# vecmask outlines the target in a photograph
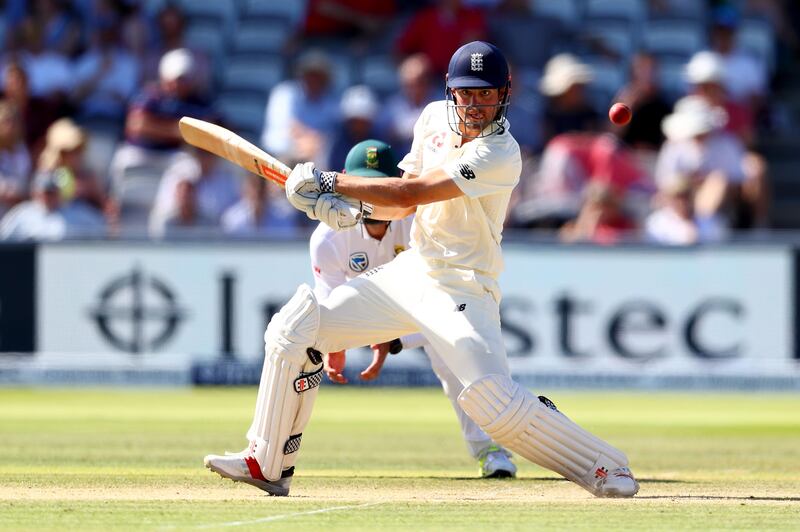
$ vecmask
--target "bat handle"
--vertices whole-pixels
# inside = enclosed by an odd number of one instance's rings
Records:
[[[361,210],[354,207],[349,207],[349,209],[356,221],[361,221],[364,215],[364,214]]]

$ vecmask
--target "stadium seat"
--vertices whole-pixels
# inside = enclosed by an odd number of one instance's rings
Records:
[[[708,15],[708,10],[706,2],[695,0],[663,0],[663,1],[652,3],[647,16],[651,19],[657,19],[661,18],[685,20],[692,20],[696,22],[705,23]]]
[[[685,77],[685,61],[660,59],[658,65],[658,70],[657,74],[659,84],[664,92],[670,100],[675,100],[687,93],[688,87]]]
[[[168,0],[142,0],[142,8],[144,13],[149,16],[153,16],[160,11],[168,4]]]
[[[687,58],[705,45],[706,41],[705,33],[701,24],[694,21],[684,20],[657,20],[649,20],[641,30],[641,44],[649,51],[657,55],[679,55]]]
[[[587,0],[585,4],[584,15],[585,19],[598,18],[612,18],[625,19],[632,22],[637,22],[644,19],[647,11],[647,8],[644,0]],[[560,3],[558,1],[549,3]]]
[[[772,28],[767,21],[759,19],[746,19],[741,24],[736,35],[737,45],[752,53],[765,64],[766,64],[771,72],[774,69],[776,60],[775,53],[775,36]]]
[[[351,57],[343,54],[337,54],[330,50],[327,51],[333,59],[332,78],[333,85],[336,90],[341,91],[355,84],[357,82],[354,71],[354,62]]]
[[[398,89],[398,78],[397,67],[391,57],[387,56],[371,56],[359,61],[361,83],[362,82],[367,85],[378,93],[384,96]]]
[[[236,53],[280,53],[291,34],[291,28],[285,19],[255,18],[246,20],[240,21],[233,36],[233,48]]]
[[[186,43],[190,48],[202,50],[216,61],[220,61],[224,58],[227,48],[227,42],[224,33],[220,31],[217,24],[206,22],[192,22],[186,30],[185,39]]]
[[[142,226],[146,225],[151,210],[157,193],[163,169],[159,169],[141,166],[134,166],[125,169],[122,180],[114,185],[114,196],[119,203],[120,211],[120,221],[125,226]]]
[[[621,21],[597,20],[587,20],[583,26],[584,35],[593,40],[597,40],[602,42],[604,46],[618,54],[623,58],[628,58],[636,48],[636,41],[634,33],[629,24]]]
[[[265,93],[278,83],[284,79],[284,66],[281,57],[273,57],[244,55],[230,57],[225,68],[223,79],[223,85],[225,89],[250,91]]]
[[[241,20],[252,17],[275,17],[288,19],[295,25],[304,17],[307,5],[307,0],[240,0]]]
[[[179,4],[180,8],[190,22],[196,22],[201,20],[221,24],[227,30],[232,29],[236,21],[238,13],[237,14],[236,0],[220,0],[208,1],[186,0],[180,0]]]
[[[217,108],[225,120],[225,124],[231,127],[238,133],[242,131],[259,133],[263,128],[266,103],[266,98],[262,97],[234,92],[229,92],[220,96],[216,103]]]
[[[616,61],[610,61],[600,58],[583,58],[585,62],[591,66],[594,72],[594,78],[589,87],[590,91],[601,94],[608,100],[621,89],[625,83],[626,79],[626,68]]]
[[[530,0],[530,6],[534,13],[552,17],[562,21],[568,27],[575,27],[579,22],[581,15],[578,0],[550,0],[546,1],[538,0]]]

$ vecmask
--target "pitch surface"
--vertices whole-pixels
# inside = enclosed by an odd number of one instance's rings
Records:
[[[150,390],[0,390],[0,530],[251,529],[278,528],[462,530],[598,529],[627,530],[723,529],[796,530],[800,525],[800,396],[764,394],[582,393],[558,391],[548,394],[573,419],[627,451],[643,488],[634,500],[597,500],[579,488],[519,459],[520,478],[513,480],[478,480],[476,467],[467,454],[449,404],[439,390],[357,389],[324,385],[304,440],[296,478],[289,498],[269,498],[250,486],[224,481],[202,467],[203,454],[243,448],[256,390],[252,389]]]

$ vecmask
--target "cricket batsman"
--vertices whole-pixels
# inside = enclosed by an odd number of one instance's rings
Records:
[[[371,267],[383,265],[408,248],[413,215],[393,222],[364,217],[358,225],[338,232],[321,222],[310,239],[311,262],[315,279],[314,294],[319,301],[324,300],[334,288],[359,275]],[[432,367],[455,410],[469,452],[479,463],[481,476],[485,478],[504,478],[516,476],[516,467],[511,461],[509,452],[497,444],[464,413],[457,400],[463,386],[422,334],[417,333],[372,346],[374,358],[372,364],[361,373],[361,379],[372,380],[378,376],[388,353],[422,346],[430,358]],[[351,148],[345,162],[345,173],[356,176],[380,178],[397,175],[397,161],[389,145],[378,140],[366,140]],[[345,351],[327,355],[325,362],[325,371],[332,382],[347,383],[343,375]]]
[[[502,227],[511,194],[521,172],[521,155],[506,118],[510,94],[509,67],[501,51],[490,43],[475,41],[462,46],[452,56],[447,73],[445,100],[429,104],[416,122],[411,150],[398,165],[404,176],[378,179],[317,170],[311,162],[297,165],[286,182],[286,195],[294,207],[338,230],[352,228],[363,215],[376,220],[401,220],[415,212],[409,251],[335,288],[321,301],[307,285],[301,285],[287,304],[271,320],[265,333],[265,358],[247,450],[234,455],[207,455],[204,465],[224,477],[249,483],[273,495],[288,495],[304,428],[309,420],[323,372],[323,353],[384,342],[420,331],[463,387],[457,401],[463,410],[494,441],[537,464],[558,473],[598,497],[632,497],[639,489],[624,453],[570,421],[549,399],[535,395],[511,379],[500,325],[498,277],[503,267],[501,247]]]

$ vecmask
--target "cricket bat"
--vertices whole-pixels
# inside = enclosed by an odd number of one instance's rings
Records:
[[[189,144],[212,153],[229,161],[278,185],[283,187],[291,169],[280,161],[233,132],[216,124],[185,116],[179,120],[179,129],[184,140]]]

